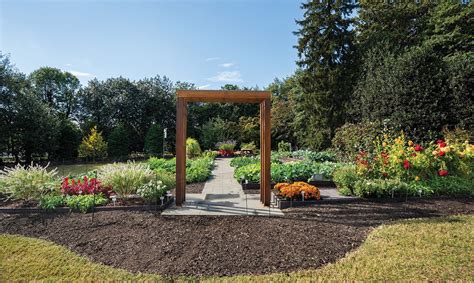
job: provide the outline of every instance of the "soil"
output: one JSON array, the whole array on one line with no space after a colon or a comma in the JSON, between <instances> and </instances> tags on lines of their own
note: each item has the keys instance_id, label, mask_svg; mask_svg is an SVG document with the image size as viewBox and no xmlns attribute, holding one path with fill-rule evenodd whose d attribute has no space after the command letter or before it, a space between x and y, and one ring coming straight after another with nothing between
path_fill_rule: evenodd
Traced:
<instances>
[{"instance_id":1,"label":"soil","mask_svg":"<svg viewBox=\"0 0 474 283\"><path fill-rule=\"evenodd\" d=\"M170 277L181 275L195 276L212 275L257 274L277 272L287 272L311 268L316 268L344 257L346 253L360 246L373 227L398 219L422 217L435 217L451 214L465 214L474 213L474 199L439 199L417 200L404 202L393 202L363 201L347 204L323 204L307 207L285 209L285 217L221 216L163 216L150 212L130 212L112 211L95 213L93 220L91 214L24 214L16 215L0 214L0 233L18 234L50 240L66 247L97 262L135 272L157 273Z\"/></svg>"},{"instance_id":2,"label":"soil","mask_svg":"<svg viewBox=\"0 0 474 283\"><path fill-rule=\"evenodd\" d=\"M195 194L201 194L204 188L204 186L206 182L198 182L196 183L186 184L186 193ZM171 190L171 192L174 196L176 191L176 189L175 188Z\"/></svg>"}]
</instances>

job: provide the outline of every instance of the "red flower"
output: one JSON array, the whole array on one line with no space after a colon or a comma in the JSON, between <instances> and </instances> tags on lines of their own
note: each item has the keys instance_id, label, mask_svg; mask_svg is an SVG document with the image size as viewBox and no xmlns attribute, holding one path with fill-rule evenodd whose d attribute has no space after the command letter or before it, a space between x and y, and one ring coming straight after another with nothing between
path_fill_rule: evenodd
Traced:
<instances>
[{"instance_id":1,"label":"red flower","mask_svg":"<svg viewBox=\"0 0 474 283\"><path fill-rule=\"evenodd\" d=\"M445 155L445 152L441 150L439 152L439 156L441 157Z\"/></svg>"},{"instance_id":2,"label":"red flower","mask_svg":"<svg viewBox=\"0 0 474 283\"><path fill-rule=\"evenodd\" d=\"M411 155L412 157L416 157L416 153L412 153Z\"/></svg>"},{"instance_id":3,"label":"red flower","mask_svg":"<svg viewBox=\"0 0 474 283\"><path fill-rule=\"evenodd\" d=\"M443 169L442 169L438 171L438 175L441 176L447 176L448 175L448 171Z\"/></svg>"},{"instance_id":4,"label":"red flower","mask_svg":"<svg viewBox=\"0 0 474 283\"><path fill-rule=\"evenodd\" d=\"M417 144L414 149L416 149L414 150L418 152L423 150L423 147Z\"/></svg>"},{"instance_id":5,"label":"red flower","mask_svg":"<svg viewBox=\"0 0 474 283\"><path fill-rule=\"evenodd\" d=\"M403 163L403 167L407 170L410 168L410 164L408 160L406 158Z\"/></svg>"},{"instance_id":6,"label":"red flower","mask_svg":"<svg viewBox=\"0 0 474 283\"><path fill-rule=\"evenodd\" d=\"M440 148L442 148L446 146L446 144L444 140L440 139L439 138L436 142Z\"/></svg>"}]
</instances>

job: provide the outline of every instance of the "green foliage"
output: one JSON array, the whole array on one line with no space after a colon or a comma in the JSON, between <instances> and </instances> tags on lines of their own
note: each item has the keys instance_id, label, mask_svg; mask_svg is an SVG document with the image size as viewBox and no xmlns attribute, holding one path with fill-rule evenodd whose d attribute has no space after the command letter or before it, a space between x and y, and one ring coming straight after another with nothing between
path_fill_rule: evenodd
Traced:
<instances>
[{"instance_id":1,"label":"green foliage","mask_svg":"<svg viewBox=\"0 0 474 283\"><path fill-rule=\"evenodd\" d=\"M353 195L354 195L354 186L356 182L360 179L360 175L359 177L356 170L356 167L352 165L347 165L349 166L343 166L339 168L336 169L333 174L333 180L337 187L340 194L348 196Z\"/></svg>"},{"instance_id":2,"label":"green foliage","mask_svg":"<svg viewBox=\"0 0 474 283\"><path fill-rule=\"evenodd\" d=\"M114 192L121 197L125 197L132 194L136 194L137 189L155 179L155 173L146 165L130 162L128 163L115 163L101 167L98 173L98 176L104 186L111 186Z\"/></svg>"},{"instance_id":3,"label":"green foliage","mask_svg":"<svg viewBox=\"0 0 474 283\"><path fill-rule=\"evenodd\" d=\"M241 144L241 150L250 150L255 153L257 151L257 147L254 142L249 142L251 143L245 143Z\"/></svg>"},{"instance_id":4,"label":"green foliage","mask_svg":"<svg viewBox=\"0 0 474 283\"><path fill-rule=\"evenodd\" d=\"M49 67L42 67L32 72L29 77L31 84L33 93L43 100L46 103L55 111L59 112L61 118L68 119L71 114L74 114L78 100L77 94L80 87L80 81L75 76L70 73L62 71L58 69Z\"/></svg>"},{"instance_id":5,"label":"green foliage","mask_svg":"<svg viewBox=\"0 0 474 283\"><path fill-rule=\"evenodd\" d=\"M47 167L43 167L39 165L32 165L25 167L18 165L12 168L6 168L0 171L0 192L14 199L33 200L39 200L44 195L59 189L59 183L54 183L57 173L56 169L52 170L48 170Z\"/></svg>"},{"instance_id":6,"label":"green foliage","mask_svg":"<svg viewBox=\"0 0 474 283\"><path fill-rule=\"evenodd\" d=\"M171 173L168 171L161 169L155 169L154 172L156 176L156 180L158 180L162 182L162 186L163 185L165 190L170 190L176 187L176 178L175 174Z\"/></svg>"},{"instance_id":7,"label":"green foliage","mask_svg":"<svg viewBox=\"0 0 474 283\"><path fill-rule=\"evenodd\" d=\"M453 176L435 177L429 180L423 181L419 184L424 188L429 188L430 194L437 195L444 195L458 197L474 197L474 175L472 174L466 176Z\"/></svg>"},{"instance_id":8,"label":"green foliage","mask_svg":"<svg viewBox=\"0 0 474 283\"><path fill-rule=\"evenodd\" d=\"M210 120L203 124L200 129L201 133L201 137L203 148L208 149L214 149L216 144L220 141L226 140L233 139L237 137L237 122L232 122L218 117Z\"/></svg>"},{"instance_id":9,"label":"green foliage","mask_svg":"<svg viewBox=\"0 0 474 283\"><path fill-rule=\"evenodd\" d=\"M108 138L107 146L108 156L112 157L114 160L118 160L122 161L127 159L129 151L129 141L128 134L125 128L121 124L113 129Z\"/></svg>"},{"instance_id":10,"label":"green foliage","mask_svg":"<svg viewBox=\"0 0 474 283\"><path fill-rule=\"evenodd\" d=\"M106 197L105 197L101 194L96 194L92 195L91 194L87 195L75 195L71 196L71 195L66 196L65 201L66 205L72 209L80 212L85 213L89 211L95 206L103 205L107 203L108 201Z\"/></svg>"},{"instance_id":11,"label":"green foliage","mask_svg":"<svg viewBox=\"0 0 474 283\"><path fill-rule=\"evenodd\" d=\"M416 192L410 191L410 188L408 184L399 180L393 179L376 179L368 180L360 179L354 183L354 195L361 197L375 197L379 198L393 195L398 197L407 194L412 195L416 195Z\"/></svg>"},{"instance_id":12,"label":"green foliage","mask_svg":"<svg viewBox=\"0 0 474 283\"><path fill-rule=\"evenodd\" d=\"M237 168L251 164L259 164L260 162L260 157L249 157L243 156L241 157L236 157L231 160L230 165L231 166Z\"/></svg>"},{"instance_id":13,"label":"green foliage","mask_svg":"<svg viewBox=\"0 0 474 283\"><path fill-rule=\"evenodd\" d=\"M278 151L281 152L291 152L291 143L283 141L280 141L278 144Z\"/></svg>"},{"instance_id":14,"label":"green foliage","mask_svg":"<svg viewBox=\"0 0 474 283\"><path fill-rule=\"evenodd\" d=\"M350 15L354 6L353 2L345 1L330 2L326 1L309 1L300 5L304 11L304 18L296 22L301 28L295 33L298 37L297 47L299 60L297 62L302 71L299 82L303 91L300 103L300 110L304 119L303 128L302 143L311 149L323 149L329 146L333 135L336 128L344 123L345 115L345 103L349 100L353 82L352 66L353 46L355 31L352 27L353 19Z\"/></svg>"},{"instance_id":15,"label":"green foliage","mask_svg":"<svg viewBox=\"0 0 474 283\"><path fill-rule=\"evenodd\" d=\"M164 195L166 193L167 189L166 187L161 180L157 179L154 179L149 182L145 184L144 184L137 189L137 194L146 200L151 201L158 201L160 197Z\"/></svg>"},{"instance_id":16,"label":"green foliage","mask_svg":"<svg viewBox=\"0 0 474 283\"><path fill-rule=\"evenodd\" d=\"M211 158L200 158L193 160L190 164L190 166L187 166L186 171L186 182L188 183L203 182L207 180L211 175L211 172L214 165L213 164L213 159Z\"/></svg>"},{"instance_id":17,"label":"green foliage","mask_svg":"<svg viewBox=\"0 0 474 283\"><path fill-rule=\"evenodd\" d=\"M107 152L107 144L102 137L102 133L98 131L96 125L90 130L90 134L86 137L84 137L81 144L79 148L79 157L91 157L95 163L96 157L104 157Z\"/></svg>"},{"instance_id":18,"label":"green foliage","mask_svg":"<svg viewBox=\"0 0 474 283\"><path fill-rule=\"evenodd\" d=\"M176 158L168 159L153 157L152 157L148 159L147 163L152 170L159 169L160 169L164 170L168 172L175 173L176 171Z\"/></svg>"},{"instance_id":19,"label":"green foliage","mask_svg":"<svg viewBox=\"0 0 474 283\"><path fill-rule=\"evenodd\" d=\"M187 138L186 143L186 154L188 158L194 158L199 156L200 154L201 156L201 149L199 144L197 140L192 138Z\"/></svg>"},{"instance_id":20,"label":"green foliage","mask_svg":"<svg viewBox=\"0 0 474 283\"><path fill-rule=\"evenodd\" d=\"M249 182L257 183L260 182L260 164L258 163L252 163L247 165L239 167L235 169L234 174L235 179L239 181L243 181L245 180ZM273 178L273 173L272 176Z\"/></svg>"},{"instance_id":21,"label":"green foliage","mask_svg":"<svg viewBox=\"0 0 474 283\"><path fill-rule=\"evenodd\" d=\"M64 119L60 121L59 126L58 133L56 137L57 147L54 152L53 158L59 160L75 160L78 155L78 148L81 142L81 138L82 134L78 126L69 120Z\"/></svg>"},{"instance_id":22,"label":"green foliage","mask_svg":"<svg viewBox=\"0 0 474 283\"><path fill-rule=\"evenodd\" d=\"M239 120L239 135L238 137L239 141L245 141L249 142L249 141L255 144L259 142L260 136L260 126L259 117L240 117Z\"/></svg>"},{"instance_id":23,"label":"green foliage","mask_svg":"<svg viewBox=\"0 0 474 283\"><path fill-rule=\"evenodd\" d=\"M163 130L161 126L157 124L153 124L148 130L145 138L144 149L147 154L151 156L163 156Z\"/></svg>"},{"instance_id":24,"label":"green foliage","mask_svg":"<svg viewBox=\"0 0 474 283\"><path fill-rule=\"evenodd\" d=\"M65 200L64 196L55 194L48 194L43 196L42 196L39 201L39 207L42 209L49 211L55 210L56 208L64 206Z\"/></svg>"},{"instance_id":25,"label":"green foliage","mask_svg":"<svg viewBox=\"0 0 474 283\"><path fill-rule=\"evenodd\" d=\"M374 140L382 133L383 127L380 123L372 122L363 122L356 124L348 123L337 129L334 137L332 141L333 148L335 151L339 159L346 161L354 161L356 156L362 150L371 152L374 147Z\"/></svg>"}]
</instances>

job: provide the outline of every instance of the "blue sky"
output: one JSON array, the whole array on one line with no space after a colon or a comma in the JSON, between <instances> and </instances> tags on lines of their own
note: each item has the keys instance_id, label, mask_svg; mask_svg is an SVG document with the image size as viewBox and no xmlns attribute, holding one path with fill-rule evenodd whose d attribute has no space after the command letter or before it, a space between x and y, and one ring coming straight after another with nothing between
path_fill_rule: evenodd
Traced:
<instances>
[{"instance_id":1,"label":"blue sky","mask_svg":"<svg viewBox=\"0 0 474 283\"><path fill-rule=\"evenodd\" d=\"M195 83L199 88L216 89L227 83L249 86L265 87L276 77L282 78L292 74L296 67L297 52L293 47L298 39L291 33L298 28L294 21L301 18L300 1L292 0L201 0L113 1L109 0L91 1L44 1L0 0L0 50L10 55L12 61L21 72L28 73L42 66L52 66L74 73L84 83L95 77L101 80L111 77L123 76L134 80L157 75L165 75L174 81L185 81Z\"/></svg>"}]
</instances>

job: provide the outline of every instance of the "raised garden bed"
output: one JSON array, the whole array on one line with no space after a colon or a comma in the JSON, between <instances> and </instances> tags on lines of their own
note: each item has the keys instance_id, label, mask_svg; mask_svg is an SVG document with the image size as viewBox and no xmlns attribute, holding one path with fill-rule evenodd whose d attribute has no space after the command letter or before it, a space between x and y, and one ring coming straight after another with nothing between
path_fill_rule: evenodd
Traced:
<instances>
[{"instance_id":1,"label":"raised garden bed","mask_svg":"<svg viewBox=\"0 0 474 283\"><path fill-rule=\"evenodd\" d=\"M320 200L289 200L277 195L272 191L272 200L275 206L280 209L284 209L294 207L298 207L314 205L320 204L337 203L349 203L360 200L360 198L356 197L341 196L337 194L337 189L333 188L326 189L320 189L321 196Z\"/></svg>"},{"instance_id":2,"label":"raised garden bed","mask_svg":"<svg viewBox=\"0 0 474 283\"><path fill-rule=\"evenodd\" d=\"M123 206L119 201L117 206L110 203L104 206L96 206L89 212L112 211L162 211L172 204L174 200L173 196L169 197L165 197L163 204L136 204L136 200L126 201ZM53 212L62 213L70 213L74 211L74 210L68 207L59 207L52 210L47 210L37 207L13 206L5 206L0 208L0 213L16 214L21 213L49 213Z\"/></svg>"}]
</instances>

